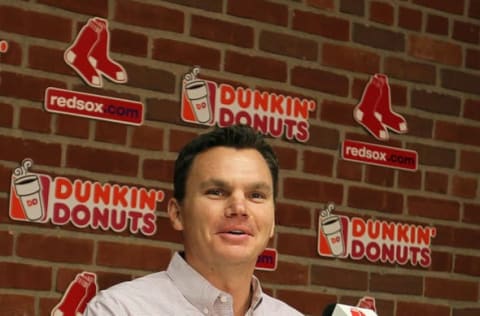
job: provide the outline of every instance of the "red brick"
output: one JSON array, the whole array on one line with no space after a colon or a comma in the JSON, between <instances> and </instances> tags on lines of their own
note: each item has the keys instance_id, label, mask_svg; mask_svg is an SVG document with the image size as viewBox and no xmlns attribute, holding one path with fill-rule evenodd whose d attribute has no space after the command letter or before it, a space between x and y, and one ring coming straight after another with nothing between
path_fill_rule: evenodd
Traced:
<instances>
[{"instance_id":1,"label":"red brick","mask_svg":"<svg viewBox=\"0 0 480 316\"><path fill-rule=\"evenodd\" d=\"M0 148L7 148L10 150L2 151L2 159L19 163L27 157L33 159L34 163L39 165L60 166L61 154L61 148L60 144L50 143L44 143L39 141L19 138L17 138L0 135Z\"/></svg>"},{"instance_id":2,"label":"red brick","mask_svg":"<svg viewBox=\"0 0 480 316\"><path fill-rule=\"evenodd\" d=\"M282 289L275 292L277 293L276 297L281 300L294 307L298 310L305 314L314 315L321 315L323 310L325 306L337 300L336 295L313 292L299 291Z\"/></svg>"},{"instance_id":3,"label":"red brick","mask_svg":"<svg viewBox=\"0 0 480 316\"><path fill-rule=\"evenodd\" d=\"M273 146L274 152L276 153L277 159L278 159L280 168L284 170L292 170L296 169L297 165L297 150L290 148L285 147Z\"/></svg>"},{"instance_id":4,"label":"red brick","mask_svg":"<svg viewBox=\"0 0 480 316\"><path fill-rule=\"evenodd\" d=\"M49 39L63 42L67 42L71 40L72 24L71 20L49 14L25 10L18 8L2 5L0 7L0 22L1 20L0 29L5 31L29 36L38 38ZM22 24L18 22L22 20Z\"/></svg>"},{"instance_id":5,"label":"red brick","mask_svg":"<svg viewBox=\"0 0 480 316\"><path fill-rule=\"evenodd\" d=\"M337 177L342 179L358 181L361 181L362 177L362 164L355 163L350 161L338 160L337 163Z\"/></svg>"},{"instance_id":6,"label":"red brick","mask_svg":"<svg viewBox=\"0 0 480 316\"><path fill-rule=\"evenodd\" d=\"M455 308L454 307L452 316L476 316L480 314L480 308L465 308L457 307L459 308Z\"/></svg>"},{"instance_id":7,"label":"red brick","mask_svg":"<svg viewBox=\"0 0 480 316\"><path fill-rule=\"evenodd\" d=\"M409 61L402 59L394 57L386 57L384 63L385 73L390 76L396 78L403 80L423 83L432 84L436 83L436 71L435 67L424 63Z\"/></svg>"},{"instance_id":8,"label":"red brick","mask_svg":"<svg viewBox=\"0 0 480 316\"><path fill-rule=\"evenodd\" d=\"M226 71L255 77L277 81L281 82L285 82L287 78L287 67L285 62L264 57L244 55L233 51L227 51L225 59L225 69Z\"/></svg>"},{"instance_id":9,"label":"red brick","mask_svg":"<svg viewBox=\"0 0 480 316\"><path fill-rule=\"evenodd\" d=\"M377 166L367 165L365 168L365 182L370 184L377 185L384 187L392 187L394 183L394 170L392 169Z\"/></svg>"},{"instance_id":10,"label":"red brick","mask_svg":"<svg viewBox=\"0 0 480 316\"><path fill-rule=\"evenodd\" d=\"M120 268L125 268L147 270L154 271L165 270L171 258L171 250L165 248L142 245L124 244L111 242L101 241L98 245L96 264L99 265Z\"/></svg>"},{"instance_id":11,"label":"red brick","mask_svg":"<svg viewBox=\"0 0 480 316\"><path fill-rule=\"evenodd\" d=\"M452 1L448 1L426 0L413 0L413 3L430 8L445 12L462 15L463 14L464 8L464 0Z\"/></svg>"},{"instance_id":12,"label":"red brick","mask_svg":"<svg viewBox=\"0 0 480 316\"><path fill-rule=\"evenodd\" d=\"M86 139L89 137L90 123L88 119L84 118L67 115L57 115L57 121L56 134L59 135L80 138Z\"/></svg>"},{"instance_id":13,"label":"red brick","mask_svg":"<svg viewBox=\"0 0 480 316\"><path fill-rule=\"evenodd\" d=\"M470 5L468 9L468 16L475 18L480 19L480 1L478 0L470 0ZM456 315L455 315L453 316L458 316Z\"/></svg>"},{"instance_id":14,"label":"red brick","mask_svg":"<svg viewBox=\"0 0 480 316\"><path fill-rule=\"evenodd\" d=\"M394 16L394 10L393 6L387 3L383 2L380 2L374 1L370 3L370 20L384 24L388 25L392 25L393 24Z\"/></svg>"},{"instance_id":15,"label":"red brick","mask_svg":"<svg viewBox=\"0 0 480 316\"><path fill-rule=\"evenodd\" d=\"M283 55L295 58L313 61L317 60L318 56L318 45L315 41L291 35L274 32L264 30L260 32L259 44L259 48L264 51L276 54Z\"/></svg>"},{"instance_id":16,"label":"red brick","mask_svg":"<svg viewBox=\"0 0 480 316\"><path fill-rule=\"evenodd\" d=\"M453 256L451 252L432 251L431 256L431 265L429 268L430 271L435 271L452 272L453 262ZM436 243L436 241L433 242Z\"/></svg>"},{"instance_id":17,"label":"red brick","mask_svg":"<svg viewBox=\"0 0 480 316\"><path fill-rule=\"evenodd\" d=\"M437 147L416 143L408 143L406 148L416 151L418 154L419 159L419 163L423 165L435 166L449 168L454 168L455 164L456 157L455 150L450 149L441 147Z\"/></svg>"},{"instance_id":18,"label":"red brick","mask_svg":"<svg viewBox=\"0 0 480 316\"><path fill-rule=\"evenodd\" d=\"M334 160L332 155L323 153L306 150L304 153L303 159L304 163L303 170L305 173L322 175L331 177L333 172L333 166Z\"/></svg>"},{"instance_id":19,"label":"red brick","mask_svg":"<svg viewBox=\"0 0 480 316\"><path fill-rule=\"evenodd\" d=\"M340 11L346 13L355 15L360 16L364 16L365 12L365 1L363 0L341 0L340 3Z\"/></svg>"},{"instance_id":20,"label":"red brick","mask_svg":"<svg viewBox=\"0 0 480 316\"><path fill-rule=\"evenodd\" d=\"M196 0L166 0L166 1L190 7L192 7L209 11L220 12L222 11L223 4L223 0L200 0L202 1Z\"/></svg>"},{"instance_id":21,"label":"red brick","mask_svg":"<svg viewBox=\"0 0 480 316\"><path fill-rule=\"evenodd\" d=\"M278 225L283 226L303 228L311 228L312 223L310 211L307 207L304 207L299 205L283 203L279 203L277 202L275 210L275 223Z\"/></svg>"},{"instance_id":22,"label":"red brick","mask_svg":"<svg viewBox=\"0 0 480 316\"><path fill-rule=\"evenodd\" d=\"M191 19L191 28L190 33L192 36L209 40L216 42L220 42L230 44L241 47L252 48L254 40L254 32L252 27L220 20L208 18L203 16L193 15Z\"/></svg>"},{"instance_id":23,"label":"red brick","mask_svg":"<svg viewBox=\"0 0 480 316\"><path fill-rule=\"evenodd\" d=\"M18 235L16 247L17 254L21 257L30 258L48 261L84 264L91 264L93 256L93 241L91 240L65 237L30 234L25 233Z\"/></svg>"},{"instance_id":24,"label":"red brick","mask_svg":"<svg viewBox=\"0 0 480 316\"><path fill-rule=\"evenodd\" d=\"M286 26L288 22L288 7L284 5L275 3L269 1L261 0L246 0L242 1L228 1L227 8L227 13L231 15L256 20L262 22L273 24L277 25Z\"/></svg>"},{"instance_id":25,"label":"red brick","mask_svg":"<svg viewBox=\"0 0 480 316\"><path fill-rule=\"evenodd\" d=\"M433 136L433 128L434 122L432 118L430 117L427 118L423 117L408 115L402 114L408 123L408 135L413 136L427 138L431 139Z\"/></svg>"},{"instance_id":26,"label":"red brick","mask_svg":"<svg viewBox=\"0 0 480 316\"><path fill-rule=\"evenodd\" d=\"M398 171L398 187L401 188L409 189L418 190L421 188L422 182L422 173L419 171L414 172L404 171Z\"/></svg>"},{"instance_id":27,"label":"red brick","mask_svg":"<svg viewBox=\"0 0 480 316\"><path fill-rule=\"evenodd\" d=\"M480 224L480 204L473 204L465 203L464 206L463 216L462 221L467 223L476 224Z\"/></svg>"},{"instance_id":28,"label":"red brick","mask_svg":"<svg viewBox=\"0 0 480 316\"><path fill-rule=\"evenodd\" d=\"M407 201L408 214L414 216L418 216L438 219L451 220L458 220L460 217L460 206L458 202L449 200L439 199L428 197L412 196L408 196Z\"/></svg>"},{"instance_id":29,"label":"red brick","mask_svg":"<svg viewBox=\"0 0 480 316\"><path fill-rule=\"evenodd\" d=\"M426 36L421 36L410 34L409 38L408 53L410 55L417 58L440 63L452 66L460 66L462 63L462 49L460 45L436 39Z\"/></svg>"},{"instance_id":30,"label":"red brick","mask_svg":"<svg viewBox=\"0 0 480 316\"><path fill-rule=\"evenodd\" d=\"M143 175L142 175L145 179L149 179L167 182L171 182L173 179L174 161L170 160L150 159L145 159L143 163Z\"/></svg>"},{"instance_id":31,"label":"red brick","mask_svg":"<svg viewBox=\"0 0 480 316\"><path fill-rule=\"evenodd\" d=\"M0 296L0 314L7 316L14 316L35 315L35 297L33 296L22 295L2 293Z\"/></svg>"},{"instance_id":32,"label":"red brick","mask_svg":"<svg viewBox=\"0 0 480 316\"><path fill-rule=\"evenodd\" d=\"M0 56L0 61L4 66L5 64L12 65L20 65L22 62L22 56L23 56L22 52L22 48L19 43L16 42L11 40L8 40L8 50L6 53L2 53Z\"/></svg>"},{"instance_id":33,"label":"red brick","mask_svg":"<svg viewBox=\"0 0 480 316\"><path fill-rule=\"evenodd\" d=\"M136 56L141 57L146 57L148 53L148 38L146 35L125 30L119 29L112 29L110 32L110 51L114 52ZM128 72L129 76L130 77L132 73Z\"/></svg>"},{"instance_id":34,"label":"red brick","mask_svg":"<svg viewBox=\"0 0 480 316\"><path fill-rule=\"evenodd\" d=\"M180 107L178 102L164 99L147 98L145 106L145 120L158 121L172 123L179 125L186 124L181 120Z\"/></svg>"},{"instance_id":35,"label":"red brick","mask_svg":"<svg viewBox=\"0 0 480 316\"><path fill-rule=\"evenodd\" d=\"M255 274L259 279L266 283L281 284L292 285L307 286L309 277L309 266L296 263L285 262L279 261L276 270L272 272L270 271L256 271Z\"/></svg>"},{"instance_id":36,"label":"red brick","mask_svg":"<svg viewBox=\"0 0 480 316\"><path fill-rule=\"evenodd\" d=\"M20 110L20 116L19 127L24 130L37 132L42 133L50 133L51 129L51 115L48 113L36 108L32 108L22 107Z\"/></svg>"},{"instance_id":37,"label":"red brick","mask_svg":"<svg viewBox=\"0 0 480 316\"><path fill-rule=\"evenodd\" d=\"M282 254L303 257L318 258L317 247L317 240L316 236L301 235L297 234L289 233L277 233L277 251ZM303 247L299 247L300 244Z\"/></svg>"},{"instance_id":38,"label":"red brick","mask_svg":"<svg viewBox=\"0 0 480 316\"><path fill-rule=\"evenodd\" d=\"M410 316L414 315L431 316L450 316L450 307L446 304L439 305L435 305L431 303L420 303L409 301L401 301L397 302L397 311L396 316Z\"/></svg>"},{"instance_id":39,"label":"red brick","mask_svg":"<svg viewBox=\"0 0 480 316\"><path fill-rule=\"evenodd\" d=\"M350 24L348 20L342 19L337 17L303 11L295 10L293 14L292 29L318 35L328 38L344 41L348 41L350 37Z\"/></svg>"},{"instance_id":40,"label":"red brick","mask_svg":"<svg viewBox=\"0 0 480 316\"><path fill-rule=\"evenodd\" d=\"M108 173L133 177L137 175L139 160L139 156L124 152L117 152L110 150L95 148L84 147L73 145L68 145L66 152L66 167L73 168L95 172ZM95 160L91 158L95 156Z\"/></svg>"},{"instance_id":41,"label":"red brick","mask_svg":"<svg viewBox=\"0 0 480 316\"><path fill-rule=\"evenodd\" d=\"M181 245L183 241L183 237L181 231L174 230L169 219L165 217L157 217L157 221L156 223L157 227L157 231L155 235L148 238L153 238L160 241L165 242L165 241L175 243ZM173 196L173 194L166 194L166 200ZM166 209L166 207L162 209Z\"/></svg>"},{"instance_id":42,"label":"red brick","mask_svg":"<svg viewBox=\"0 0 480 316\"><path fill-rule=\"evenodd\" d=\"M449 19L446 17L430 14L429 14L427 18L427 20L426 31L433 34L444 35L448 35L449 27Z\"/></svg>"},{"instance_id":43,"label":"red brick","mask_svg":"<svg viewBox=\"0 0 480 316\"><path fill-rule=\"evenodd\" d=\"M466 67L478 70L480 70L480 50L470 49L467 48L466 53Z\"/></svg>"},{"instance_id":44,"label":"red brick","mask_svg":"<svg viewBox=\"0 0 480 316\"><path fill-rule=\"evenodd\" d=\"M5 231L0 231L0 255L5 256L10 256L12 255L13 247L13 233Z\"/></svg>"},{"instance_id":45,"label":"red brick","mask_svg":"<svg viewBox=\"0 0 480 316\"><path fill-rule=\"evenodd\" d=\"M14 113L13 108L11 105L3 103L0 103L0 111L2 114L0 117L0 126L5 127L12 127L13 123L13 115Z\"/></svg>"},{"instance_id":46,"label":"red brick","mask_svg":"<svg viewBox=\"0 0 480 316\"><path fill-rule=\"evenodd\" d=\"M426 171L425 176L425 190L428 191L436 193L445 194L447 193L448 189L448 175L446 174L436 172Z\"/></svg>"},{"instance_id":47,"label":"red brick","mask_svg":"<svg viewBox=\"0 0 480 316\"><path fill-rule=\"evenodd\" d=\"M52 271L51 267L43 267L26 264L7 262L0 262L0 275L3 275L0 279L0 287L3 288L37 290L50 290L51 286L51 279Z\"/></svg>"},{"instance_id":48,"label":"red brick","mask_svg":"<svg viewBox=\"0 0 480 316\"><path fill-rule=\"evenodd\" d=\"M325 65L352 71L370 74L380 72L380 56L375 53L361 49L347 46L342 46L325 42L322 47L322 64Z\"/></svg>"},{"instance_id":49,"label":"red brick","mask_svg":"<svg viewBox=\"0 0 480 316\"><path fill-rule=\"evenodd\" d=\"M291 83L296 86L319 91L335 95L346 97L348 94L348 89L349 82L346 76L318 69L307 68L300 66L295 66L291 71Z\"/></svg>"},{"instance_id":50,"label":"red brick","mask_svg":"<svg viewBox=\"0 0 480 316\"><path fill-rule=\"evenodd\" d=\"M387 274L371 273L369 280L369 290L376 292L383 292L395 294L400 295L412 295L421 296L423 293L423 279L421 276L417 276L397 274Z\"/></svg>"},{"instance_id":51,"label":"red brick","mask_svg":"<svg viewBox=\"0 0 480 316\"><path fill-rule=\"evenodd\" d=\"M472 145L476 146L480 146L480 138L476 135L480 135L480 127L463 125L453 123L444 121L439 121L437 120L436 124L435 135L435 139L462 144Z\"/></svg>"},{"instance_id":52,"label":"red brick","mask_svg":"<svg viewBox=\"0 0 480 316\"><path fill-rule=\"evenodd\" d=\"M132 279L133 278L129 275L121 273L107 272L98 272L97 275L97 281L100 289L105 289L122 282L128 281Z\"/></svg>"},{"instance_id":53,"label":"red brick","mask_svg":"<svg viewBox=\"0 0 480 316\"><path fill-rule=\"evenodd\" d=\"M479 275L480 277L480 257L469 256L465 255L456 254L455 257L455 272L457 273L469 275L478 277Z\"/></svg>"},{"instance_id":54,"label":"red brick","mask_svg":"<svg viewBox=\"0 0 480 316\"><path fill-rule=\"evenodd\" d=\"M458 247L456 248L476 249L480 249L480 243L479 245L478 241L480 238L480 229L458 228L454 230L454 241L453 246Z\"/></svg>"},{"instance_id":55,"label":"red brick","mask_svg":"<svg viewBox=\"0 0 480 316\"><path fill-rule=\"evenodd\" d=\"M428 112L435 113L457 116L459 116L460 112L461 104L461 99L457 97L450 95L438 93L430 91L414 89L411 93L411 106Z\"/></svg>"},{"instance_id":56,"label":"red brick","mask_svg":"<svg viewBox=\"0 0 480 316\"><path fill-rule=\"evenodd\" d=\"M409 30L418 31L420 31L422 26L422 13L421 11L405 7L401 7L399 8L398 19L398 25L402 28Z\"/></svg>"},{"instance_id":57,"label":"red brick","mask_svg":"<svg viewBox=\"0 0 480 316\"><path fill-rule=\"evenodd\" d=\"M104 142L123 145L126 143L127 132L127 128L125 125L121 125L117 123L98 121L95 124L96 128L95 129L95 141Z\"/></svg>"},{"instance_id":58,"label":"red brick","mask_svg":"<svg viewBox=\"0 0 480 316\"><path fill-rule=\"evenodd\" d=\"M163 129L144 125L137 127L133 130L131 144L132 147L150 150L163 150L163 137L164 133Z\"/></svg>"},{"instance_id":59,"label":"red brick","mask_svg":"<svg viewBox=\"0 0 480 316\"><path fill-rule=\"evenodd\" d=\"M308 1L306 3L310 6L321 9L329 10L331 11L335 9L335 7L334 0L307 0Z\"/></svg>"},{"instance_id":60,"label":"red brick","mask_svg":"<svg viewBox=\"0 0 480 316\"><path fill-rule=\"evenodd\" d=\"M60 300L60 298L50 298L42 297L40 298L39 307L39 316L50 316L53 309L59 302Z\"/></svg>"},{"instance_id":61,"label":"red brick","mask_svg":"<svg viewBox=\"0 0 480 316\"><path fill-rule=\"evenodd\" d=\"M468 43L475 44L480 44L480 26L477 24L460 21L454 21L453 32L452 37L457 40Z\"/></svg>"},{"instance_id":62,"label":"red brick","mask_svg":"<svg viewBox=\"0 0 480 316\"><path fill-rule=\"evenodd\" d=\"M326 121L338 124L350 126L357 126L358 123L353 119L353 114L354 105L336 101L324 99L321 105L320 118L322 121Z\"/></svg>"},{"instance_id":63,"label":"red brick","mask_svg":"<svg viewBox=\"0 0 480 316\"><path fill-rule=\"evenodd\" d=\"M150 90L157 92L174 93L176 85L175 80L175 76L171 73L167 71L159 69L127 63L122 63L128 73L128 85L139 88Z\"/></svg>"},{"instance_id":64,"label":"red brick","mask_svg":"<svg viewBox=\"0 0 480 316\"><path fill-rule=\"evenodd\" d=\"M457 175L453 175L451 183L451 194L458 197L471 199L475 198L478 186L478 182L477 178L464 177Z\"/></svg>"},{"instance_id":65,"label":"red brick","mask_svg":"<svg viewBox=\"0 0 480 316\"><path fill-rule=\"evenodd\" d=\"M183 32L184 20L184 14L182 11L171 9L157 5L144 4L136 1L124 0L118 0L116 3L115 17L113 18L117 21L140 26L181 33Z\"/></svg>"},{"instance_id":66,"label":"red brick","mask_svg":"<svg viewBox=\"0 0 480 316\"><path fill-rule=\"evenodd\" d=\"M354 42L358 43L372 47L396 52L405 52L405 36L403 33L395 32L385 29L378 28L373 26L365 25L354 23L353 28L353 35L352 37Z\"/></svg>"},{"instance_id":67,"label":"red brick","mask_svg":"<svg viewBox=\"0 0 480 316\"><path fill-rule=\"evenodd\" d=\"M460 170L466 171L469 172L480 173L480 163L479 165L480 157L480 152L475 152L462 150L460 156Z\"/></svg>"},{"instance_id":68,"label":"red brick","mask_svg":"<svg viewBox=\"0 0 480 316\"><path fill-rule=\"evenodd\" d=\"M348 206L364 210L376 210L381 211L392 214L398 214L402 213L403 209L403 198L401 194L391 192L359 187L355 186L350 186L348 192Z\"/></svg>"},{"instance_id":69,"label":"red brick","mask_svg":"<svg viewBox=\"0 0 480 316\"><path fill-rule=\"evenodd\" d=\"M66 88L65 83L59 81L43 78L41 78L4 71L0 71L0 78L2 78L2 83L0 86L0 95L8 97L24 99L40 102L44 100L44 95L46 88L52 86L60 88Z\"/></svg>"},{"instance_id":70,"label":"red brick","mask_svg":"<svg viewBox=\"0 0 480 316\"><path fill-rule=\"evenodd\" d=\"M311 270L311 284L326 287L341 288L343 289L365 291L368 287L368 273L364 271L360 271L353 269L349 269L339 268L324 266L312 265Z\"/></svg>"},{"instance_id":71,"label":"red brick","mask_svg":"<svg viewBox=\"0 0 480 316\"><path fill-rule=\"evenodd\" d=\"M444 299L452 300L465 301L477 301L479 291L477 282L473 282L460 280L444 279L429 277L425 277L425 297Z\"/></svg>"},{"instance_id":72,"label":"red brick","mask_svg":"<svg viewBox=\"0 0 480 316\"><path fill-rule=\"evenodd\" d=\"M64 51L56 49L48 48L34 45L29 47L28 55L29 59L28 58L29 67L35 69L43 70L49 72L69 75L73 75L76 73L64 62L58 62L63 60Z\"/></svg>"},{"instance_id":73,"label":"red brick","mask_svg":"<svg viewBox=\"0 0 480 316\"><path fill-rule=\"evenodd\" d=\"M283 195L285 198L289 198L304 201L322 202L329 201L339 204L342 202L343 196L343 185L320 181L294 178L285 178L283 185L284 190Z\"/></svg>"},{"instance_id":74,"label":"red brick","mask_svg":"<svg viewBox=\"0 0 480 316\"><path fill-rule=\"evenodd\" d=\"M155 39L153 45L152 58L167 62L171 62L190 66L193 65L199 65L206 68L219 70L220 66L220 51L216 49L189 43L166 39Z\"/></svg>"},{"instance_id":75,"label":"red brick","mask_svg":"<svg viewBox=\"0 0 480 316\"><path fill-rule=\"evenodd\" d=\"M480 75L477 75L469 73L465 73L460 71L448 69L443 69L440 71L441 81L441 86L444 88L475 94L480 95L480 90L477 83L480 81Z\"/></svg>"},{"instance_id":76,"label":"red brick","mask_svg":"<svg viewBox=\"0 0 480 316\"><path fill-rule=\"evenodd\" d=\"M64 9L72 12L79 13L83 13L91 16L108 17L108 0L90 0L82 1L81 3L75 0L64 0L60 2L55 0L40 0L37 2Z\"/></svg>"},{"instance_id":77,"label":"red brick","mask_svg":"<svg viewBox=\"0 0 480 316\"><path fill-rule=\"evenodd\" d=\"M169 143L170 145L169 150L172 152L178 152L189 142L199 134L191 132L176 130L170 130L170 134Z\"/></svg>"}]
</instances>

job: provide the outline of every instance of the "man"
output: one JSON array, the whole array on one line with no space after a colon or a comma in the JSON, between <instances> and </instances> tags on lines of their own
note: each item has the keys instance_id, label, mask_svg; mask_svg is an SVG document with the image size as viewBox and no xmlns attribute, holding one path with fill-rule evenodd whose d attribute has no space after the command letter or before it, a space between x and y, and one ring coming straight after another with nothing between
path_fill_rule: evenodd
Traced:
<instances>
[{"instance_id":1,"label":"man","mask_svg":"<svg viewBox=\"0 0 480 316\"><path fill-rule=\"evenodd\" d=\"M176 160L174 174L174 196L168 203L168 214L174 228L182 232L184 239L184 252L175 254L166 270L120 284L99 293L88 305L85 316L125 315L138 316L171 315L187 316L194 315L242 316L246 315L257 316L296 316L302 314L286 304L262 292L259 281L253 275L257 259L274 233L274 201L277 193L278 165L276 157L272 149L259 134L249 127L237 125L225 128L219 128L198 137L184 147Z\"/></svg>"}]
</instances>

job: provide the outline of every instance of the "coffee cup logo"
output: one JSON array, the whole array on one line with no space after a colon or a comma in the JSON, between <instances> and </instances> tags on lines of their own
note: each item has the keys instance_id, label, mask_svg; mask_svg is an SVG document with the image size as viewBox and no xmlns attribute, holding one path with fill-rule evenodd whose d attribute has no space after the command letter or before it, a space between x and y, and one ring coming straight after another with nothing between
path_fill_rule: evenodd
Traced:
<instances>
[{"instance_id":1,"label":"coffee cup logo","mask_svg":"<svg viewBox=\"0 0 480 316\"><path fill-rule=\"evenodd\" d=\"M345 252L345 245L340 217L330 213L334 210L334 204L330 203L325 210L322 211L320 215L321 217L320 221L321 221L322 232L326 237L328 245L333 256L342 256Z\"/></svg>"},{"instance_id":2,"label":"coffee cup logo","mask_svg":"<svg viewBox=\"0 0 480 316\"><path fill-rule=\"evenodd\" d=\"M184 88L186 96L190 104L194 117L195 121L199 123L207 123L211 121L213 115L212 110L212 106L210 102L209 89L207 82L204 80L198 79L197 76L200 71L199 67L195 67L192 72L185 75L183 81Z\"/></svg>"},{"instance_id":3,"label":"coffee cup logo","mask_svg":"<svg viewBox=\"0 0 480 316\"><path fill-rule=\"evenodd\" d=\"M34 174L29 173L29 170L33 164L32 159L25 159L22 163L22 165L14 170L14 188L16 193L20 200L24 212L27 219L31 221L37 221L42 219L45 213L41 192L41 184L38 176Z\"/></svg>"}]
</instances>

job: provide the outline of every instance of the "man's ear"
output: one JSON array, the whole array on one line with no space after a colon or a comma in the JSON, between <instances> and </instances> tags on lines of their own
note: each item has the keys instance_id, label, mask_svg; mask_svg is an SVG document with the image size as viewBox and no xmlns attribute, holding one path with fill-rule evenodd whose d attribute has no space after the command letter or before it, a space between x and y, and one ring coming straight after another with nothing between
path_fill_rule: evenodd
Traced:
<instances>
[{"instance_id":1,"label":"man's ear","mask_svg":"<svg viewBox=\"0 0 480 316\"><path fill-rule=\"evenodd\" d=\"M169 218L173 228L176 230L181 231L184 229L183 224L183 219L181 213L181 207L178 201L174 198L173 198L169 200L167 210Z\"/></svg>"}]
</instances>

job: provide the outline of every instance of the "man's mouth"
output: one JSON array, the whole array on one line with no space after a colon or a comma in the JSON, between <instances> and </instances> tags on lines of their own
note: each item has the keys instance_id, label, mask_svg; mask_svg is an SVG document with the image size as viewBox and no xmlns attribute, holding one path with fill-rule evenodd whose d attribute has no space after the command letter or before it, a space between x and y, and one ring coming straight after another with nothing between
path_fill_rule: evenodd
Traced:
<instances>
[{"instance_id":1,"label":"man's mouth","mask_svg":"<svg viewBox=\"0 0 480 316\"><path fill-rule=\"evenodd\" d=\"M232 230L228 231L229 234L238 235L242 235L246 234L244 231L240 230Z\"/></svg>"}]
</instances>

